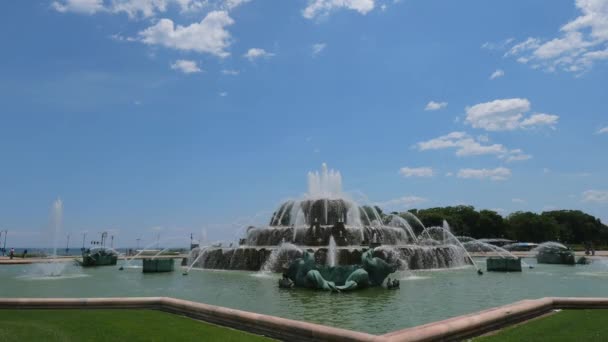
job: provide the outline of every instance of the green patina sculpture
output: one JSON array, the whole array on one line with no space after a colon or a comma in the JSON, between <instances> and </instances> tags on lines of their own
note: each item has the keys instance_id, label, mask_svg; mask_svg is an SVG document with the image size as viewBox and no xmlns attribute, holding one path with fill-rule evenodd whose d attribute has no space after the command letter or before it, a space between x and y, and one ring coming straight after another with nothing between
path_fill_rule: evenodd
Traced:
<instances>
[{"instance_id":1,"label":"green patina sculpture","mask_svg":"<svg viewBox=\"0 0 608 342\"><path fill-rule=\"evenodd\" d=\"M116 253L112 251L104 249L96 249L92 250L88 249L82 252L82 260L76 259L76 262L81 266L86 267L97 266L101 266L116 265L118 257Z\"/></svg>"},{"instance_id":2,"label":"green patina sculpture","mask_svg":"<svg viewBox=\"0 0 608 342\"><path fill-rule=\"evenodd\" d=\"M293 261L284 276L279 282L279 286L284 287L300 287L337 292L342 291L346 291L374 286L381 286L387 276L396 271L397 267L377 257L373 257L373 249L370 249L363 253L361 259L361 265L334 266L333 267L316 264L312 253L305 252L302 257Z\"/></svg>"}]
</instances>

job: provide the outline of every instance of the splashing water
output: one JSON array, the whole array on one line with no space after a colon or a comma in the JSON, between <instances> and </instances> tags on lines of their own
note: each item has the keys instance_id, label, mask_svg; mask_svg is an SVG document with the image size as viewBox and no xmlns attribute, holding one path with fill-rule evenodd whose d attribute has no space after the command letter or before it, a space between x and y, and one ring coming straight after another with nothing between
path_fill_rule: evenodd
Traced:
<instances>
[{"instance_id":1,"label":"splashing water","mask_svg":"<svg viewBox=\"0 0 608 342\"><path fill-rule=\"evenodd\" d=\"M409 240L408 242L416 244L419 242L409 222L398 215L390 214L385 220L386 223L388 221L387 225L393 227L401 228L405 231L407 235Z\"/></svg>"},{"instance_id":2,"label":"splashing water","mask_svg":"<svg viewBox=\"0 0 608 342\"><path fill-rule=\"evenodd\" d=\"M206 251L209 247L199 247L198 250L198 254L197 256L192 262L184 273L185 274L189 273L191 270L196 264L200 258L204 255Z\"/></svg>"},{"instance_id":3,"label":"splashing water","mask_svg":"<svg viewBox=\"0 0 608 342\"><path fill-rule=\"evenodd\" d=\"M268 258L262 267L261 266L260 272L267 273L272 272L285 266L291 261L290 255L297 254L302 255L302 250L294 244L286 242L282 242L277 249L273 250Z\"/></svg>"},{"instance_id":4,"label":"splashing water","mask_svg":"<svg viewBox=\"0 0 608 342\"><path fill-rule=\"evenodd\" d=\"M427 240L421 241L425 243L441 241L439 242L443 244L454 245L460 247L464 253L468 261L469 259L478 272L481 270L459 239L454 236L449 229L449 225L447 225L448 230L444 227L432 227L425 228L419 237L419 241L423 240L423 238L426 234ZM444 219L444 226L448 223ZM434 236L430 235L433 234Z\"/></svg>"}]
</instances>

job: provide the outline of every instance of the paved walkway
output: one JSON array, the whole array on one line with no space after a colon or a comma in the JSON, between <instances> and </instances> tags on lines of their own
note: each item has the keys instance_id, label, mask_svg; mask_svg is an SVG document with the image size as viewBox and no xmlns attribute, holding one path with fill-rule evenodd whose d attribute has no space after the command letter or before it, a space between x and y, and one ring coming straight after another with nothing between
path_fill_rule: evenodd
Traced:
<instances>
[{"instance_id":1,"label":"paved walkway","mask_svg":"<svg viewBox=\"0 0 608 342\"><path fill-rule=\"evenodd\" d=\"M23 258L16 256L12 260L7 256L0 256L0 265L17 265L39 263L64 262L71 262L76 259L80 259L80 256L58 256L54 258ZM165 258L175 258L180 259L188 256L185 254L179 254L181 255L161 256L155 257L160 259ZM135 259L142 259L151 256L140 256L135 257ZM119 259L128 259L125 257L120 255Z\"/></svg>"}]
</instances>

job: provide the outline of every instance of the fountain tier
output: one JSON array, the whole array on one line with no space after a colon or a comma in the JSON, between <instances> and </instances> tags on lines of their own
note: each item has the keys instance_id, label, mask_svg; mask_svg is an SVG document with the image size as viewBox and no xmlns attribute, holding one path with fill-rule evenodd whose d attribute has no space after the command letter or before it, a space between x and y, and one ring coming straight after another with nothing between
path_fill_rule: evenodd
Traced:
<instances>
[{"instance_id":1,"label":"fountain tier","mask_svg":"<svg viewBox=\"0 0 608 342\"><path fill-rule=\"evenodd\" d=\"M281 272L287 269L290 262L302 256L304 250L314 254L316 264L326 264L328 260L328 248L284 248L280 247L268 248L241 247L237 248L210 248L199 251L203 254L193 267L213 269L257 271L262 270L274 272ZM420 269L448 268L461 266L469 263L461 248L452 245L432 246L427 247L423 246L409 245L405 246L382 246L375 249L374 256L381 258L389 262L399 264L400 268L413 270ZM362 255L368 248L336 248L336 265L354 265L359 263Z\"/></svg>"}]
</instances>

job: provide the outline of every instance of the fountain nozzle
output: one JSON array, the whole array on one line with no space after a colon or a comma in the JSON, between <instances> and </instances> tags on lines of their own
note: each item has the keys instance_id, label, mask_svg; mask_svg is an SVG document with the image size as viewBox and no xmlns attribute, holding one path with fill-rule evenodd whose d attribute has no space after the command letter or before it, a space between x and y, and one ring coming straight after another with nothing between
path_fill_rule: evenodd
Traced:
<instances>
[{"instance_id":1,"label":"fountain nozzle","mask_svg":"<svg viewBox=\"0 0 608 342\"><path fill-rule=\"evenodd\" d=\"M483 271L481 269L477 269L477 274L479 275L483 275Z\"/></svg>"},{"instance_id":2,"label":"fountain nozzle","mask_svg":"<svg viewBox=\"0 0 608 342\"><path fill-rule=\"evenodd\" d=\"M122 271L123 269L124 271L124 267L122 266L118 269Z\"/></svg>"},{"instance_id":3,"label":"fountain nozzle","mask_svg":"<svg viewBox=\"0 0 608 342\"><path fill-rule=\"evenodd\" d=\"M188 272L183 272L182 274L183 276L187 276L188 274Z\"/></svg>"}]
</instances>

